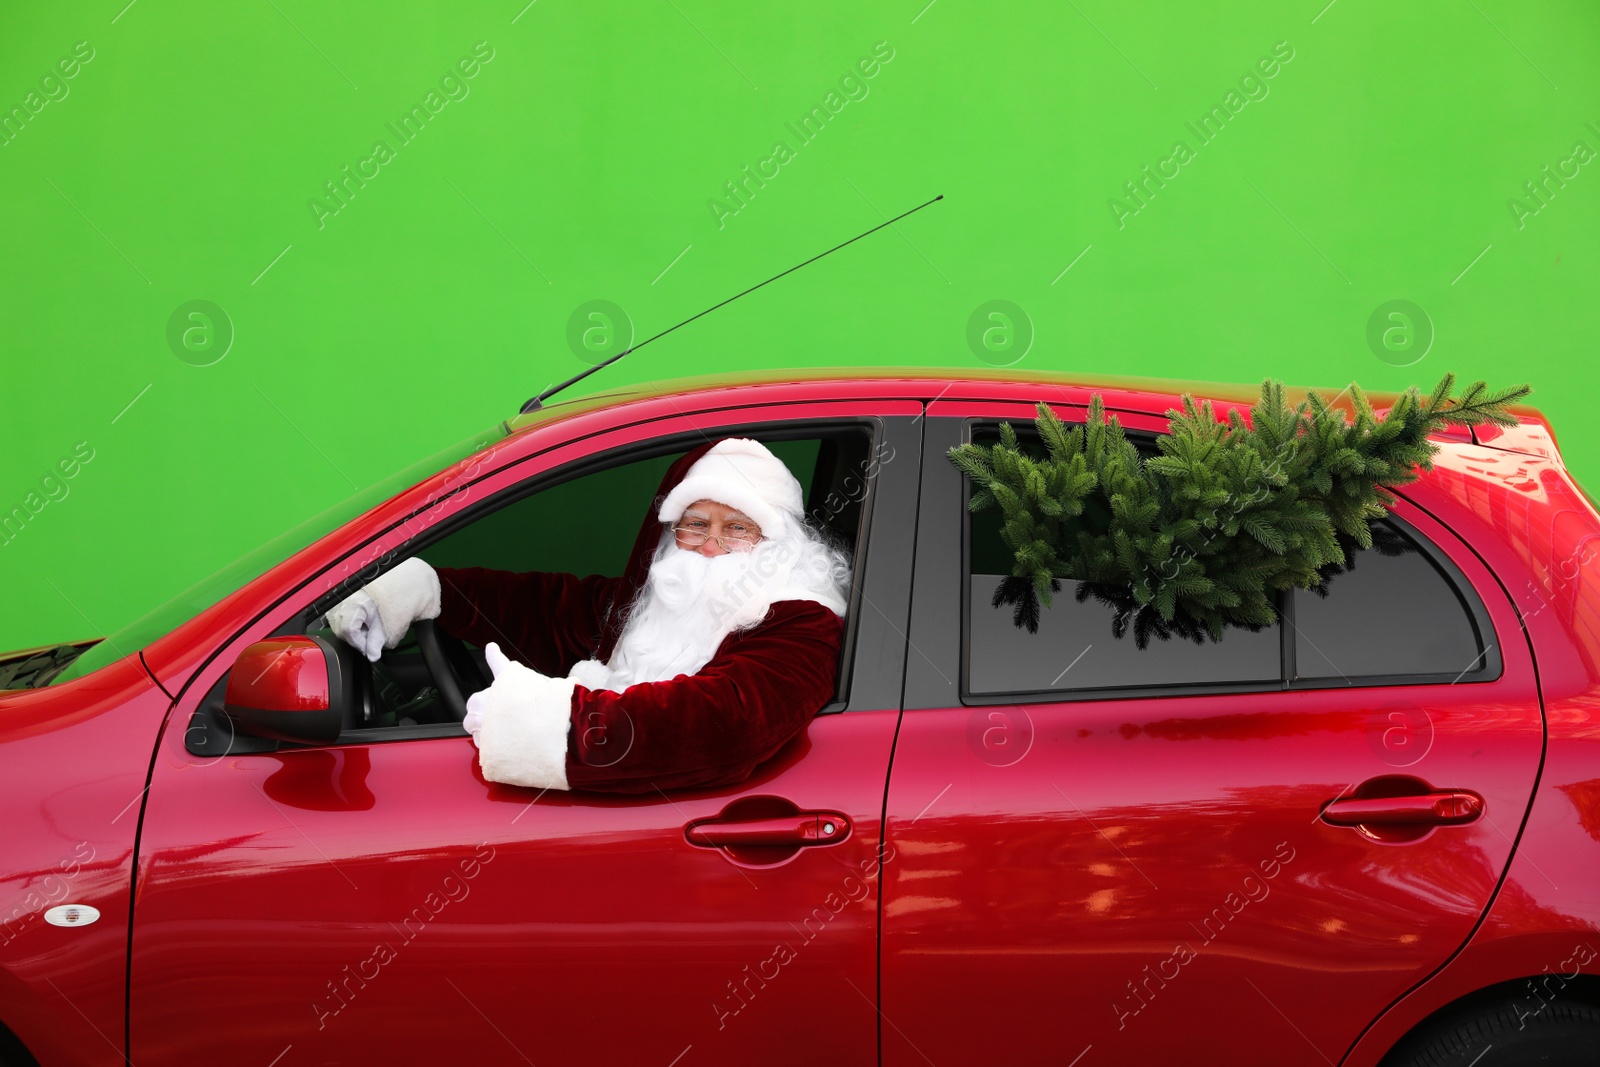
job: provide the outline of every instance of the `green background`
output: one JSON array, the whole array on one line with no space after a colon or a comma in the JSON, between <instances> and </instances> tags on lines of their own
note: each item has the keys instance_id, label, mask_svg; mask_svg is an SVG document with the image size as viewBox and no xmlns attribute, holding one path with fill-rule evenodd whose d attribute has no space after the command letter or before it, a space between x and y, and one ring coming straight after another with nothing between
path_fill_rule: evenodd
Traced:
<instances>
[{"instance_id":1,"label":"green background","mask_svg":"<svg viewBox=\"0 0 1600 1067\"><path fill-rule=\"evenodd\" d=\"M7 5L0 19L0 110L24 109L0 147L0 343L5 373L0 512L48 500L0 545L0 649L104 634L340 498L513 413L525 397L589 365L568 343L568 318L587 300L614 301L642 338L936 194L943 202L677 332L582 384L580 392L683 374L766 367L897 364L974 368L1008 360L968 344L968 317L991 299L1014 303L1032 326L1022 369L1343 387L1430 386L1444 372L1533 385L1580 480L1600 474L1600 430L1582 412L1600 306L1600 167L1587 161L1541 204L1523 189L1585 145L1600 150L1600 14L1591 2L1520 5L1501 0L1381 5L1361 0L1135 7L1096 0L997 6L950 0L767 7L692 0L321 6L301 0L251 0L232 6L113 0L97 4ZM460 82L408 144L390 130L482 41L493 57ZM197 299L216 304L233 336L224 356L202 330L168 341L173 313ZM1392 299L1420 307L1417 334L1369 344L1368 319ZM324 186L370 158L379 139L393 152L334 215ZM1161 164L1182 139L1194 155L1142 206L1123 187ZM1188 127L1233 91L1245 102L1209 144ZM81 40L94 54L69 80L42 82ZM748 166L770 176L741 204L723 189ZM1275 46L1294 54L1271 78L1240 83ZM67 480L49 480L82 441L94 456ZM828 121L806 142L790 126L816 106ZM876 47L893 58L840 85Z\"/></svg>"}]
</instances>

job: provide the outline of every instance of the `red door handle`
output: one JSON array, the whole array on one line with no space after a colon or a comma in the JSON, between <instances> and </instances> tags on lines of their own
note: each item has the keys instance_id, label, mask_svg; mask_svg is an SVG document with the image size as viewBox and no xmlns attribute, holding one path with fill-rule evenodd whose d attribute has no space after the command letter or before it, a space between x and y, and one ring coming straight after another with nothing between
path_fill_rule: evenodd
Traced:
<instances>
[{"instance_id":1,"label":"red door handle","mask_svg":"<svg viewBox=\"0 0 1600 1067\"><path fill-rule=\"evenodd\" d=\"M767 845L792 846L831 844L848 836L849 823L845 816L834 812L799 812L775 818L743 821L706 820L692 823L686 828L686 837L692 844L708 847Z\"/></svg>"},{"instance_id":2,"label":"red door handle","mask_svg":"<svg viewBox=\"0 0 1600 1067\"><path fill-rule=\"evenodd\" d=\"M1353 798L1336 800L1325 806L1321 817L1327 823L1340 826L1402 825L1449 825L1467 823L1477 819L1484 811L1484 800L1476 794L1459 790L1449 790L1416 795L1375 798Z\"/></svg>"}]
</instances>

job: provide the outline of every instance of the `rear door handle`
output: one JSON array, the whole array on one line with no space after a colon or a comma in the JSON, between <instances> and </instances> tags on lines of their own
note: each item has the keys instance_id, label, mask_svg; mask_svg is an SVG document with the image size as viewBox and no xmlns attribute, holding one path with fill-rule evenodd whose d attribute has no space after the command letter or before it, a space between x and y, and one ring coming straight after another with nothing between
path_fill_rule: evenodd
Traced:
<instances>
[{"instance_id":1,"label":"rear door handle","mask_svg":"<svg viewBox=\"0 0 1600 1067\"><path fill-rule=\"evenodd\" d=\"M844 815L836 812L811 811L765 819L742 821L726 821L716 818L691 823L686 829L686 837L690 843L704 847L731 847L761 845L793 846L824 845L843 840L848 834L850 824Z\"/></svg>"},{"instance_id":2,"label":"rear door handle","mask_svg":"<svg viewBox=\"0 0 1600 1067\"><path fill-rule=\"evenodd\" d=\"M1408 796L1340 799L1329 803L1322 812L1322 821L1339 826L1412 825L1454 825L1472 822L1482 815L1485 805L1481 796L1462 790L1448 790Z\"/></svg>"}]
</instances>

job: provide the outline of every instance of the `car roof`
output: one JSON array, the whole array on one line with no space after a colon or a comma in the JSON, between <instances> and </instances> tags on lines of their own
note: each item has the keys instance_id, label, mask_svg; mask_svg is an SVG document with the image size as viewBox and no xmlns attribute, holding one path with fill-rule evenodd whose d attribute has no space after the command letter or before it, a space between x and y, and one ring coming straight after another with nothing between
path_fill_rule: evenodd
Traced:
<instances>
[{"instance_id":1,"label":"car roof","mask_svg":"<svg viewBox=\"0 0 1600 1067\"><path fill-rule=\"evenodd\" d=\"M1259 399L1261 384L1007 368L873 367L820 367L785 370L754 370L679 377L633 383L563 401L554 397L540 409L506 419L506 429L513 433L561 416L642 400L735 392L830 393L840 396L875 396L884 398L1057 400L1068 403L1087 403L1090 393L1101 393L1108 407L1162 413L1186 393L1225 406L1248 407ZM1293 405L1314 390L1329 398L1335 408L1354 410L1347 387L1285 385L1288 402ZM1398 392L1366 392L1374 407L1387 407L1399 397ZM757 400L747 395L734 402Z\"/></svg>"},{"instance_id":2,"label":"car roof","mask_svg":"<svg viewBox=\"0 0 1600 1067\"><path fill-rule=\"evenodd\" d=\"M1217 403L1219 417L1231 406L1247 407L1259 397L1259 388L1227 383L997 369L874 368L822 368L724 373L631 384L566 400L553 399L538 410L510 418L489 435L412 468L421 480L376 504L389 490L374 486L359 515L210 606L194 603L192 619L146 647L147 664L163 686L181 686L199 665L193 656L201 635L220 629L231 630L249 615L293 589L304 576L398 521L480 477L519 460L525 453L542 448L538 431L572 419L559 436L581 439L598 430L715 409L827 400L869 399L1050 401L1083 406L1098 392L1112 411L1164 414L1186 392ZM1464 432L1441 434L1441 460L1451 454L1453 473L1474 482L1492 481L1497 497L1509 492L1491 461L1495 454L1519 461L1523 458L1472 446L1470 436ZM1318 389L1349 411L1349 392ZM1392 404L1395 393L1369 393L1376 408ZM1285 387L1291 405L1305 395L1305 387ZM405 471L396 478L407 483L413 475Z\"/></svg>"}]
</instances>

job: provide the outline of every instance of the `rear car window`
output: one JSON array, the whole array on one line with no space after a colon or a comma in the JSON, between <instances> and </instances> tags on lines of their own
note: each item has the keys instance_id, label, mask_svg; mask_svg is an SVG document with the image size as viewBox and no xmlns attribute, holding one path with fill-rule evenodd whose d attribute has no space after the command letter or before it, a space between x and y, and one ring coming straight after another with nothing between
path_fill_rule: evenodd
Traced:
<instances>
[{"instance_id":1,"label":"rear car window","mask_svg":"<svg viewBox=\"0 0 1600 1067\"><path fill-rule=\"evenodd\" d=\"M1470 607L1453 581L1415 540L1390 521L1376 524L1374 547L1355 554L1348 569L1329 578L1323 591L1294 591L1294 678L1339 683L1350 679L1392 676L1459 676L1485 670L1485 649Z\"/></svg>"},{"instance_id":2,"label":"rear car window","mask_svg":"<svg viewBox=\"0 0 1600 1067\"><path fill-rule=\"evenodd\" d=\"M1041 607L1037 633L1015 624L1012 606L992 603L1013 562L1001 536L998 510L966 515L963 691L976 699L1026 695L1045 700L1056 694L1185 686L1260 688L1320 688L1353 684L1485 680L1499 675L1499 660L1482 636L1489 630L1486 614L1463 577L1403 524L1393 518L1374 524L1374 547L1353 552L1349 564L1317 590L1295 590L1279 597L1279 622L1261 629L1227 626L1221 640L1198 644L1178 636L1151 635L1141 649L1131 625L1116 637L1117 608L1093 598L1076 599L1082 583L1063 578L1050 608ZM972 439L985 445L998 439L993 427L977 426ZM1020 444L1042 455L1037 437L1017 426ZM1141 451L1154 452L1153 439L1130 436ZM1283 640L1286 626L1294 640Z\"/></svg>"},{"instance_id":3,"label":"rear car window","mask_svg":"<svg viewBox=\"0 0 1600 1067\"><path fill-rule=\"evenodd\" d=\"M1090 599L1078 604L1074 598L1079 582L1064 581L1050 608L1041 610L1037 634L1015 626L1010 605L990 606L1003 575L975 574L970 576L968 691L975 694L1085 690L1115 687L1275 681L1280 678L1280 641L1276 627L1255 632L1229 627L1221 642L1198 645L1177 637L1151 637L1145 649L1138 648L1131 627L1119 638L1113 636L1114 608Z\"/></svg>"},{"instance_id":4,"label":"rear car window","mask_svg":"<svg viewBox=\"0 0 1600 1067\"><path fill-rule=\"evenodd\" d=\"M1241 627L1227 627L1222 641L1197 644L1182 637L1151 635L1142 649L1131 625L1114 637L1117 608L1088 596L1080 603L1076 598L1082 583L1063 579L1050 608L1041 608L1037 633L1015 625L1012 606L992 604L995 593L1012 568L1012 554L1001 539L1001 513L994 509L969 516L966 627L966 690L973 695L1064 692L1113 688L1236 683L1277 683L1282 678L1279 631L1275 626L1254 631ZM1014 424L1021 446L1035 456L1045 454L1037 434ZM1129 437L1144 454L1155 454L1153 436L1130 433ZM984 445L998 441L997 429L976 427L973 440Z\"/></svg>"}]
</instances>

